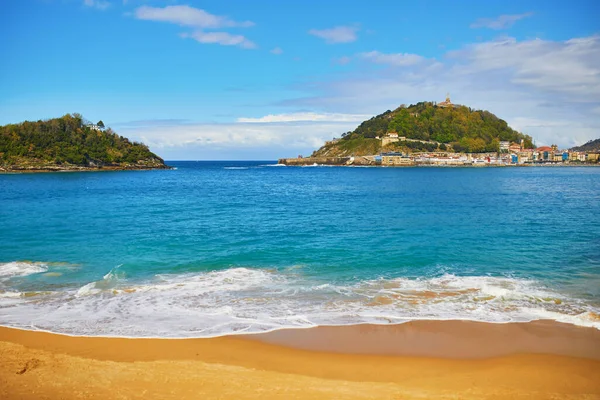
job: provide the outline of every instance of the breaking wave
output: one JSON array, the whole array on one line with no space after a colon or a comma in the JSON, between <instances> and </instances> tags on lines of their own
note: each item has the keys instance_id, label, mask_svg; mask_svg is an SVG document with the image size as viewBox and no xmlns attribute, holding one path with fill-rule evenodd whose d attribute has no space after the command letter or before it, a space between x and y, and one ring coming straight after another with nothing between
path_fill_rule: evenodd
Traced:
<instances>
[{"instance_id":1,"label":"breaking wave","mask_svg":"<svg viewBox=\"0 0 600 400\"><path fill-rule=\"evenodd\" d=\"M42 292L35 295L5 291L0 293L0 324L31 329L38 329L77 335L142 337L209 337L229 334L262 332L284 328L371 323L379 324L398 323L421 319L462 319L497 323L549 319L600 329L600 308L588 299L580 299L548 287L537 281L507 277L442 275L425 279L385 278L350 282L330 282L303 275L301 266L278 270L251 268L236 268L198 273L156 275L144 281L131 281L119 267L114 267L101 279L76 288ZM2 264L2 271L41 272L45 270L42 265L32 263L27 266L11 267Z\"/></svg>"},{"instance_id":2,"label":"breaking wave","mask_svg":"<svg viewBox=\"0 0 600 400\"><path fill-rule=\"evenodd\" d=\"M7 263L0 264L0 280L4 280L9 279L14 277L25 276L40 273L47 271L48 267L46 264L38 262L16 261Z\"/></svg>"}]
</instances>

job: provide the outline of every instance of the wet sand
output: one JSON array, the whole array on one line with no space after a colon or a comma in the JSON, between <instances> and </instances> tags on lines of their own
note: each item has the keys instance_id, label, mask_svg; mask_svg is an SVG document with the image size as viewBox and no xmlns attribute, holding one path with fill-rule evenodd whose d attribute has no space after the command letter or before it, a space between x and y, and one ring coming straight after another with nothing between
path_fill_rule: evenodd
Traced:
<instances>
[{"instance_id":1,"label":"wet sand","mask_svg":"<svg viewBox=\"0 0 600 400\"><path fill-rule=\"evenodd\" d=\"M514 398L533 399L600 399L600 330L545 321L517 324L492 324L461 321L417 321L405 324L381 326L363 325L274 331L268 334L231 336L207 339L139 339L74 337L0 327L0 398L5 399L248 399L292 398L305 399L421 399L425 398L494 399Z\"/></svg>"}]
</instances>

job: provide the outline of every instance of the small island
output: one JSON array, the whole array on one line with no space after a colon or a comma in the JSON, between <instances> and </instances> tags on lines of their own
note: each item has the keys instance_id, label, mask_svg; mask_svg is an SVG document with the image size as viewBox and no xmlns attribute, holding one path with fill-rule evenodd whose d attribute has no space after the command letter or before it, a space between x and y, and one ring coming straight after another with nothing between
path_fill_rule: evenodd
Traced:
<instances>
[{"instance_id":1,"label":"small island","mask_svg":"<svg viewBox=\"0 0 600 400\"><path fill-rule=\"evenodd\" d=\"M145 144L132 141L116 133L110 128L106 128L102 120L95 124L85 120L81 114L67 114L61 117L33 122L27 121L18 124L0 125L0 172L37 172L70 171L129 170L170 169L159 156L151 152Z\"/></svg>"},{"instance_id":2,"label":"small island","mask_svg":"<svg viewBox=\"0 0 600 400\"><path fill-rule=\"evenodd\" d=\"M467 106L453 103L448 95L443 102L420 102L411 106L402 105L394 110L388 110L361 123L354 131L343 133L341 137L328 141L309 157L288 158L280 159L278 163L286 165L371 165L394 166L480 166L573 165L599 165L600 139L577 148L561 150L556 145L536 147L532 137L512 129L507 122L488 111L473 109Z\"/></svg>"}]
</instances>

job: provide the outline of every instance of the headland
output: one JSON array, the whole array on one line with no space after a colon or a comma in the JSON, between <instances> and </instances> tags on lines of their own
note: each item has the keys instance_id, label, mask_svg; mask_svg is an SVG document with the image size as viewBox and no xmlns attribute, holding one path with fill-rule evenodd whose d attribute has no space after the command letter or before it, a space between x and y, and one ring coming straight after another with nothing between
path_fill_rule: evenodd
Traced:
<instances>
[{"instance_id":1,"label":"headland","mask_svg":"<svg viewBox=\"0 0 600 400\"><path fill-rule=\"evenodd\" d=\"M21 172L65 172L170 169L160 157L150 151L146 145L128 139L105 127L102 120L95 124L88 121L78 114L67 114L60 118L0 126L0 173Z\"/></svg>"},{"instance_id":2,"label":"headland","mask_svg":"<svg viewBox=\"0 0 600 400\"><path fill-rule=\"evenodd\" d=\"M600 165L600 139L569 149L561 149L556 145L536 147L532 137L513 129L503 120L486 110L475 110L467 106L453 103L448 96L444 102L420 102L411 106L402 105L394 110L388 110L363 122L354 130L326 142L308 157L284 158L279 160L279 164L297 166L316 165L351 165L358 166L373 165L397 167L432 166L471 166L475 167L494 166L513 166Z\"/></svg>"}]
</instances>

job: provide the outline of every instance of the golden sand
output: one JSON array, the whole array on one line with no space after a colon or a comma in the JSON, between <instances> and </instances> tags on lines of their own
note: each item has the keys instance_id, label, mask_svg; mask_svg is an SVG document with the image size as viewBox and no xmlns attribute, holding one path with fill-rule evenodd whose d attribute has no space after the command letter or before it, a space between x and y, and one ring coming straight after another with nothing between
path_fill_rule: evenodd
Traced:
<instances>
[{"instance_id":1,"label":"golden sand","mask_svg":"<svg viewBox=\"0 0 600 400\"><path fill-rule=\"evenodd\" d=\"M452 321L423 321L394 326L378 326L366 325L278 331L262 335L176 340L72 337L0 327L0 399L323 399L421 399L425 398L466 399L600 399L600 331L549 322L498 325ZM429 356L431 352L440 353L437 357ZM472 342L468 352L466 342Z\"/></svg>"}]
</instances>

